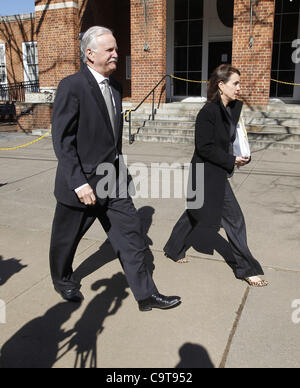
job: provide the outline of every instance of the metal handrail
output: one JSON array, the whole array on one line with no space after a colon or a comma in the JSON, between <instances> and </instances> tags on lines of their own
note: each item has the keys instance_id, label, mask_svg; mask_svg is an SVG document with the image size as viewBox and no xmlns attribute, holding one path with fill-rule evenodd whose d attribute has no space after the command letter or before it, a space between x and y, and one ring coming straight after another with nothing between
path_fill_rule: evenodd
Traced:
<instances>
[{"instance_id":1,"label":"metal handrail","mask_svg":"<svg viewBox=\"0 0 300 388\"><path fill-rule=\"evenodd\" d=\"M132 113L137 111L145 102L152 94L152 107L151 120L153 121L155 120L155 116L159 107L161 100L160 102L160 98L159 101L157 108L155 108L155 92L157 88L161 85L163 81L165 81L168 77L171 78L171 76L169 75L165 75L156 85L141 102L138 106L133 109L130 109L126 110L124 115L125 117L125 121L129 123L129 144L133 144L135 140L135 134L132 134Z\"/></svg>"},{"instance_id":2,"label":"metal handrail","mask_svg":"<svg viewBox=\"0 0 300 388\"><path fill-rule=\"evenodd\" d=\"M32 93L39 92L39 82L37 81L35 82L23 82L11 84L0 85L0 100L3 101L13 101L24 102L25 100L25 93L28 92Z\"/></svg>"}]
</instances>

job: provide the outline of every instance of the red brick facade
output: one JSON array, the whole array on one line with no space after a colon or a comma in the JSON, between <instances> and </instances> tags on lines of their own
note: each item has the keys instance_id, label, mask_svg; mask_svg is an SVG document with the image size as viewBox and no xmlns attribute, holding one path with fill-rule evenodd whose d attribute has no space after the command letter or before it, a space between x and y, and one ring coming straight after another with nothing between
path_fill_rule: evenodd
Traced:
<instances>
[{"instance_id":1,"label":"red brick facade","mask_svg":"<svg viewBox=\"0 0 300 388\"><path fill-rule=\"evenodd\" d=\"M166 73L166 24L167 4L166 0L155 0L146 3L146 9L140 0L131 0L131 38L132 60L132 102L139 102L144 98ZM157 94L159 95L160 89Z\"/></svg>"},{"instance_id":2,"label":"red brick facade","mask_svg":"<svg viewBox=\"0 0 300 388\"><path fill-rule=\"evenodd\" d=\"M16 105L17 123L17 127L18 131L23 132L31 131L33 129L49 129L50 127L52 112L53 108L53 104L37 104L19 103Z\"/></svg>"},{"instance_id":3,"label":"red brick facade","mask_svg":"<svg viewBox=\"0 0 300 388\"><path fill-rule=\"evenodd\" d=\"M79 70L80 66L79 35L79 20L78 9L74 8L69 8L61 9L47 9L36 12L36 33L37 37L39 54L40 84L41 87L56 87L61 79ZM42 1L39 0L35 2L39 6L45 5L50 2L46 0ZM53 0L49 3L52 5L58 3L62 4L60 0Z\"/></svg>"},{"instance_id":4,"label":"red brick facade","mask_svg":"<svg viewBox=\"0 0 300 388\"><path fill-rule=\"evenodd\" d=\"M234 14L233 47L233 65L240 69L242 73L242 95L248 104L253 105L267 105L269 100L273 42L275 3L273 0L261 0L254 1L252 26L252 35L251 32L251 18L250 1L235 1ZM250 40L251 36L253 37L252 48L250 46Z\"/></svg>"},{"instance_id":5,"label":"red brick facade","mask_svg":"<svg viewBox=\"0 0 300 388\"><path fill-rule=\"evenodd\" d=\"M62 78L77 71L80 67L79 34L84 32L93 25L103 25L113 29L118 42L120 58L118 71L115 75L123 84L125 97L136 103L141 101L167 72L167 0L153 0L149 1L135 0L76 0L72 2L65 2L61 0L37 0L35 17L13 22L0 21L0 41L5 42L8 79L10 83L23 81L22 41L37 41L39 60L39 78L41 88L56 88ZM235 0L233 38L233 64L242 70L243 96L248 103L254 105L267 105L269 100L273 41L275 0L253 0L253 47L249 48L250 32L250 0ZM126 79L126 58L131 58L131 80ZM36 119L34 126L43 127L48 126L44 120ZM165 98L165 92L160 89L157 93L157 99L161 94L163 102Z\"/></svg>"},{"instance_id":6,"label":"red brick facade","mask_svg":"<svg viewBox=\"0 0 300 388\"><path fill-rule=\"evenodd\" d=\"M8 83L16 83L24 81L23 54L22 45L23 42L31 42L36 41L35 22L34 14L29 14L29 15L9 17L4 19L4 21L0 22L0 43L5 43L6 47L6 54L7 76Z\"/></svg>"}]
</instances>

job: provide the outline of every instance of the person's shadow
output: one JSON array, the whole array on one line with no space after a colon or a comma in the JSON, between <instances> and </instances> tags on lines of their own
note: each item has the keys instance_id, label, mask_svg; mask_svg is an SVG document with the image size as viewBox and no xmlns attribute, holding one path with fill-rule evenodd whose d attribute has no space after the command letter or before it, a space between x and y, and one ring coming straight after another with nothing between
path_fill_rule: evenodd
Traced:
<instances>
[{"instance_id":1,"label":"person's shadow","mask_svg":"<svg viewBox=\"0 0 300 388\"><path fill-rule=\"evenodd\" d=\"M81 304L64 302L57 305L50 309L46 314L31 321L24 326L5 343L0 352L0 368L14 368L12 369L27 368L35 369L40 368L51 368L68 353L75 350L75 368L94 368L98 367L97 343L98 337L103 331L105 319L109 316L116 314L122 305L123 300L127 298L130 294L125 290L129 287L125 277L121 272L115 275L110 279L105 279L95 282L92 286L92 291L97 291L103 288L102 292L97 295L87 307L82 316L72 330L66 331L62 329L63 325L68 321L73 313L81 307Z\"/></svg>"},{"instance_id":2,"label":"person's shadow","mask_svg":"<svg viewBox=\"0 0 300 388\"><path fill-rule=\"evenodd\" d=\"M63 324L68 321L71 316L80 306L80 304L70 303L63 302L48 310L45 315L32 320L23 327L6 342L1 349L0 362L0 368L8 368L17 369L29 368L33 369L40 368L51 368L57 360L57 355L59 351L59 343L68 338L73 332L65 332L62 328Z\"/></svg>"},{"instance_id":3,"label":"person's shadow","mask_svg":"<svg viewBox=\"0 0 300 388\"><path fill-rule=\"evenodd\" d=\"M18 273L28 266L26 265L22 265L20 260L13 258L5 260L4 261L3 256L0 256L0 286L2 286L14 275Z\"/></svg>"},{"instance_id":4,"label":"person's shadow","mask_svg":"<svg viewBox=\"0 0 300 388\"><path fill-rule=\"evenodd\" d=\"M232 270L234 270L237 264L235 259L231 248L227 240L224 239L218 232L213 229L196 226L195 228L186 241L186 245L188 249L192 247L198 252L204 254L213 255L215 250L224 258L225 262L229 265Z\"/></svg>"},{"instance_id":5,"label":"person's shadow","mask_svg":"<svg viewBox=\"0 0 300 388\"><path fill-rule=\"evenodd\" d=\"M215 368L206 349L199 345L190 343L186 343L180 348L179 354L181 358L180 363L175 367L178 368L184 369L195 368L210 369Z\"/></svg>"},{"instance_id":6,"label":"person's shadow","mask_svg":"<svg viewBox=\"0 0 300 388\"><path fill-rule=\"evenodd\" d=\"M103 288L103 291L96 296L88 306L80 319L76 324L73 331L74 335L67 344L64 345L65 350L61 357L73 350L76 352L74 368L95 368L99 367L99 363L97 349L97 344L98 338L105 328L104 323L105 319L110 316L116 314L121 307L123 300L127 298L130 294L125 290L129 287L126 278L122 273L115 274L111 279L99 280L92 285L92 290L97 291Z\"/></svg>"},{"instance_id":7,"label":"person's shadow","mask_svg":"<svg viewBox=\"0 0 300 388\"><path fill-rule=\"evenodd\" d=\"M85 277L87 277L102 267L111 262L118 259L117 255L108 239L100 247L98 251L85 260L74 272L73 276L76 281L80 283ZM154 258L149 246L153 245L152 240L148 237L148 233L152 224L153 220L153 215L155 212L154 208L150 207L143 207L137 211L141 221L141 232L145 242L146 247L145 254L145 262L152 275L155 268L154 263Z\"/></svg>"}]
</instances>

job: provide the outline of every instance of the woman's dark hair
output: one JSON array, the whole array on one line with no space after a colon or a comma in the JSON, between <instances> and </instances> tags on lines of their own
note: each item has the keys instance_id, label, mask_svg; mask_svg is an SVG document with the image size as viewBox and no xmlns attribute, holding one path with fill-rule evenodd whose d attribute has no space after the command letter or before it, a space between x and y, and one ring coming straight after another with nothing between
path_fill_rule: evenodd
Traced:
<instances>
[{"instance_id":1,"label":"woman's dark hair","mask_svg":"<svg viewBox=\"0 0 300 388\"><path fill-rule=\"evenodd\" d=\"M221 96L219 88L219 84L222 80L225 83L227 83L232 75L233 74L237 74L240 76L241 74L239 70L235 68L228 64L223 64L214 70L214 71L209 81L209 83L207 91L207 98L208 102L220 101L221 100Z\"/></svg>"}]
</instances>

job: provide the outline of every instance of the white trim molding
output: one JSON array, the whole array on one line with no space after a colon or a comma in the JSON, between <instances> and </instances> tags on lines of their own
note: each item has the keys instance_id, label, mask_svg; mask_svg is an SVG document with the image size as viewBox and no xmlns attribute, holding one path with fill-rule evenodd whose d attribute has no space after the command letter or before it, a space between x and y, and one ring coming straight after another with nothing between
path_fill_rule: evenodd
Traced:
<instances>
[{"instance_id":1,"label":"white trim molding","mask_svg":"<svg viewBox=\"0 0 300 388\"><path fill-rule=\"evenodd\" d=\"M41 12L51 10L63 9L70 8L74 8L78 9L79 8L78 3L73 1L68 1L70 2L59 3L47 5L44 5L36 6L35 9L36 12Z\"/></svg>"},{"instance_id":2,"label":"white trim molding","mask_svg":"<svg viewBox=\"0 0 300 388\"><path fill-rule=\"evenodd\" d=\"M2 57L3 62L1 64L4 69L4 74L3 72L4 76L5 74L3 82L2 83L0 78L0 85L2 84L6 84L7 82L7 75L6 58L6 44L4 42L0 41L0 46L2 50L3 58Z\"/></svg>"}]
</instances>

